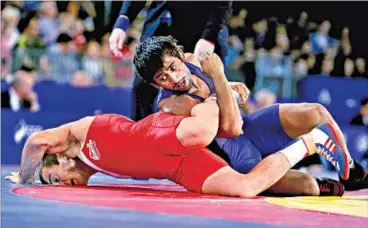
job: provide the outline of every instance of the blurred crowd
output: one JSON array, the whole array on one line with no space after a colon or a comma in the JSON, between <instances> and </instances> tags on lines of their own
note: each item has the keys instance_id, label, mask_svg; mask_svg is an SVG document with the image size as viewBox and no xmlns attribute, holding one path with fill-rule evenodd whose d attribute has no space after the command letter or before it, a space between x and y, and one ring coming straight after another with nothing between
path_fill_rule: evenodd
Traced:
<instances>
[{"instance_id":1,"label":"blurred crowd","mask_svg":"<svg viewBox=\"0 0 368 228\"><path fill-rule=\"evenodd\" d=\"M27 68L31 71L37 72L37 80L54 80L60 83L69 83L75 86L88 86L100 84L115 86L130 87L133 79L133 72L131 63L135 47L139 38L139 26L134 26L129 30L127 41L123 49L124 55L120 58L116 57L110 52L108 39L110 34L106 32L101 33L96 23L96 4L89 2L67 2L65 9L61 9L55 1L42 2L34 1L8 1L2 3L1 22L1 78L5 79L20 69Z\"/></svg>"},{"instance_id":2,"label":"blurred crowd","mask_svg":"<svg viewBox=\"0 0 368 228\"><path fill-rule=\"evenodd\" d=\"M358 77L368 78L366 60L364 57L355 55L350 40L350 32L348 26L342 29L340 37L331 37L329 33L332 26L330 22L326 20L319 24L309 20L307 12L301 12L299 18L293 18L289 17L283 20L275 17L262 19L250 24L247 19L248 11L244 8L238 10L234 10L232 16L229 21L229 36L230 53L227 59L227 65L231 73L238 73L238 79L243 80L249 88L253 89L256 79L256 74L281 76L286 75L293 78L295 82L308 75L314 75L344 77L349 77L353 78Z\"/></svg>"},{"instance_id":3,"label":"blurred crowd","mask_svg":"<svg viewBox=\"0 0 368 228\"><path fill-rule=\"evenodd\" d=\"M139 40L145 13L141 13L128 31L122 57L115 57L109 49L109 37L113 25L122 2L70 2L6 1L1 3L1 78L9 82L20 80L17 75L26 74L33 78L32 82L39 80L51 80L61 83L66 83L79 87L98 85L133 87L134 74L132 60L136 46ZM248 12L245 8L233 9L233 13L228 22L229 34L229 52L225 62L229 80L242 81L255 93L253 103L249 103L248 111L269 105L276 102L276 97L280 95L271 90L267 90L267 86L262 84L262 90L254 90L256 79L264 75L280 76L294 79L293 89L297 88L298 81L308 75L332 76L341 77L359 77L368 78L366 61L363 57L355 55L350 42L350 32L348 27L343 28L340 37L331 37L329 33L332 25L329 21L324 21L318 24L309 20L307 12L301 12L298 18L289 18L282 20L275 17L262 19L248 23ZM28 97L35 97L30 91Z\"/></svg>"}]
</instances>

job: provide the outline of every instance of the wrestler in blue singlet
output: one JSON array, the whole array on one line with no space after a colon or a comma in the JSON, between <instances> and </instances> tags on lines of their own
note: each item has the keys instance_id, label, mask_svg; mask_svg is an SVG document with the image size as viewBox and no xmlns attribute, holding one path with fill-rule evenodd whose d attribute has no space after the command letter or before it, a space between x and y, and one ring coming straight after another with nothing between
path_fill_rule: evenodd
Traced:
<instances>
[{"instance_id":1,"label":"wrestler in blue singlet","mask_svg":"<svg viewBox=\"0 0 368 228\"><path fill-rule=\"evenodd\" d=\"M250 170L265 157L269 155L277 152L286 147L292 140L285 132L280 122L279 113L279 103L271 106L264 108L249 114L243 114L243 130L244 134L234 139L230 139L216 138L216 141L229 157L232 167L239 172L246 173ZM215 88L211 79L204 75L198 67L185 61L185 65L187 66L191 73L197 76L207 83L210 89L210 94L215 93ZM203 102L205 98L193 94L167 90L161 88L157 100L158 103L163 100L173 95L180 95L184 94Z\"/></svg>"}]
</instances>

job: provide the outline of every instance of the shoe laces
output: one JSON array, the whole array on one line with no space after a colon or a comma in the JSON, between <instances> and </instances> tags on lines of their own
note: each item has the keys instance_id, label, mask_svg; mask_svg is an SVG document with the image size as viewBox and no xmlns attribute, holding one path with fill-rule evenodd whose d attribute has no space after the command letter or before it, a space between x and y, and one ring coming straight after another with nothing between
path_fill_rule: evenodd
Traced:
<instances>
[{"instance_id":1,"label":"shoe laces","mask_svg":"<svg viewBox=\"0 0 368 228\"><path fill-rule=\"evenodd\" d=\"M331 153L328 152L330 151L328 151L323 147L319 145L316 146L317 152L317 153L321 155L327 159L335 168L336 166L336 169L340 170L340 168L336 160L332 157Z\"/></svg>"}]
</instances>

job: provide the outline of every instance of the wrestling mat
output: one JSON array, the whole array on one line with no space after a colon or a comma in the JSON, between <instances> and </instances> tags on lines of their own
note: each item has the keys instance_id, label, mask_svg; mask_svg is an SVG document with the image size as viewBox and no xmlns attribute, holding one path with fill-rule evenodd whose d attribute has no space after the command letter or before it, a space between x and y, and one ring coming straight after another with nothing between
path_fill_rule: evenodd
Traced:
<instances>
[{"instance_id":1,"label":"wrestling mat","mask_svg":"<svg viewBox=\"0 0 368 228\"><path fill-rule=\"evenodd\" d=\"M250 199L244 199L197 194L188 192L183 188L168 181L148 180L134 180L130 179L118 180L100 174L93 176L90 187L44 186L17 186L3 181L2 196L2 211L3 227L16 227L20 226L31 227L51 225L55 226L90 227L99 227L103 226L116 227L166 227L170 226L181 227L296 227L368 227L368 190L348 192L342 197L257 197ZM9 172L2 171L3 176Z\"/></svg>"}]
</instances>

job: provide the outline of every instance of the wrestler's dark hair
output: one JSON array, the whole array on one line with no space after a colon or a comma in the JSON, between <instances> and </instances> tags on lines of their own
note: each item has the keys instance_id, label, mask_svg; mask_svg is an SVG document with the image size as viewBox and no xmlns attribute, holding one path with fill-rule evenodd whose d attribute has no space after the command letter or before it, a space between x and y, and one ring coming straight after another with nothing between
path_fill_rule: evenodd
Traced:
<instances>
[{"instance_id":1,"label":"wrestler's dark hair","mask_svg":"<svg viewBox=\"0 0 368 228\"><path fill-rule=\"evenodd\" d=\"M50 183L46 182L42 175L42 171L44 167L51 167L53 165L59 165L59 163L55 154L47 154L45 153L42 159L42 162L39 171L39 177L42 184L48 184Z\"/></svg>"},{"instance_id":2,"label":"wrestler's dark hair","mask_svg":"<svg viewBox=\"0 0 368 228\"><path fill-rule=\"evenodd\" d=\"M136 73L141 77L148 83L154 82L153 78L155 73L163 67L163 58L167 55L183 59L183 47L177 44L178 41L171 36L153 36L146 39L140 43L136 49L136 52L133 61Z\"/></svg>"}]
</instances>

